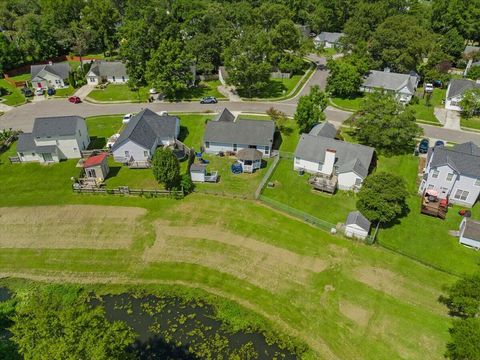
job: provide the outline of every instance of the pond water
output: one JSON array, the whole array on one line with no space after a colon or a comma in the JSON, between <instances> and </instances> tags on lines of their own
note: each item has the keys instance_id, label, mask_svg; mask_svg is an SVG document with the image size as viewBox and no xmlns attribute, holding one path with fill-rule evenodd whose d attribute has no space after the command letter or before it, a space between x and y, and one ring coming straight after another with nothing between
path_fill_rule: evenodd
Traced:
<instances>
[{"instance_id":1,"label":"pond water","mask_svg":"<svg viewBox=\"0 0 480 360\"><path fill-rule=\"evenodd\" d=\"M298 359L295 354L279 347L278 344L268 342L264 335L258 332L249 333L245 332L232 332L220 321L214 318L214 309L210 305L196 301L185 302L180 299L171 297L161 298L154 296L148 296L141 298L136 298L127 293L119 295L110 295L102 297L107 317L110 321L123 321L133 328L138 335L138 339L132 350L138 359L208 359L212 358L229 359ZM92 301L92 305L100 305L100 300Z\"/></svg>"}]
</instances>

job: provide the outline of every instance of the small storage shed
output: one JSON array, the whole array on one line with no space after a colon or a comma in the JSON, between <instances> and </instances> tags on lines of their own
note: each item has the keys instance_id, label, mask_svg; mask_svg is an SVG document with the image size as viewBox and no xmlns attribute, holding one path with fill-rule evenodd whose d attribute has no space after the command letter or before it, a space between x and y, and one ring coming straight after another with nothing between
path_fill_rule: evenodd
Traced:
<instances>
[{"instance_id":1,"label":"small storage shed","mask_svg":"<svg viewBox=\"0 0 480 360\"><path fill-rule=\"evenodd\" d=\"M242 164L243 172L246 173L252 173L256 170L261 168L262 157L262 153L258 150L253 148L241 149L243 150L238 151L236 156L238 161Z\"/></svg>"},{"instance_id":2,"label":"small storage shed","mask_svg":"<svg viewBox=\"0 0 480 360\"><path fill-rule=\"evenodd\" d=\"M190 166L190 170L191 180L194 182L205 182L206 169L206 165L194 163Z\"/></svg>"},{"instance_id":3,"label":"small storage shed","mask_svg":"<svg viewBox=\"0 0 480 360\"><path fill-rule=\"evenodd\" d=\"M345 223L345 235L348 237L352 237L364 240L368 236L371 226L371 222L366 218L358 211L353 211L349 213L349 214Z\"/></svg>"},{"instance_id":4,"label":"small storage shed","mask_svg":"<svg viewBox=\"0 0 480 360\"><path fill-rule=\"evenodd\" d=\"M459 241L460 244L477 249L480 249L480 222L475 221L467 218L464 218L460 224Z\"/></svg>"},{"instance_id":5,"label":"small storage shed","mask_svg":"<svg viewBox=\"0 0 480 360\"><path fill-rule=\"evenodd\" d=\"M100 153L100 154L92 156L85 160L83 166L85 173L85 177L88 179L93 179L98 180L103 182L107 176L109 171L109 167L107 161L108 157L108 153Z\"/></svg>"}]
</instances>

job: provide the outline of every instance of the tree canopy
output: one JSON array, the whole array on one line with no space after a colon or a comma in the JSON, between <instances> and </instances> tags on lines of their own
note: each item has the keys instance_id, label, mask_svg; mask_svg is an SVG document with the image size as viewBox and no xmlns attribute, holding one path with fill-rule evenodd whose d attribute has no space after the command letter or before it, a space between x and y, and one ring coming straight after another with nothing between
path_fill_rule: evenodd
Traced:
<instances>
[{"instance_id":1,"label":"tree canopy","mask_svg":"<svg viewBox=\"0 0 480 360\"><path fill-rule=\"evenodd\" d=\"M476 113L480 112L480 88L473 88L465 91L462 100L460 101L460 105L462 109L462 115L467 118L470 117Z\"/></svg>"},{"instance_id":2,"label":"tree canopy","mask_svg":"<svg viewBox=\"0 0 480 360\"><path fill-rule=\"evenodd\" d=\"M180 179L180 168L178 160L170 149L166 149L159 147L155 152L152 159L152 168L155 179L160 183L164 184L167 189L172 189L179 185Z\"/></svg>"},{"instance_id":3,"label":"tree canopy","mask_svg":"<svg viewBox=\"0 0 480 360\"><path fill-rule=\"evenodd\" d=\"M321 121L325 120L325 116L324 111L327 105L327 100L326 95L322 92L318 86L315 86L310 89L310 93L306 95L300 97L294 117L294 119L297 123L299 127L299 132L308 132L314 126Z\"/></svg>"},{"instance_id":4,"label":"tree canopy","mask_svg":"<svg viewBox=\"0 0 480 360\"><path fill-rule=\"evenodd\" d=\"M329 68L330 72L327 82L326 90L334 96L345 98L353 96L359 92L359 89L362 83L362 75L359 71L356 66L345 61L339 61L329 60L327 63L327 67Z\"/></svg>"}]
</instances>

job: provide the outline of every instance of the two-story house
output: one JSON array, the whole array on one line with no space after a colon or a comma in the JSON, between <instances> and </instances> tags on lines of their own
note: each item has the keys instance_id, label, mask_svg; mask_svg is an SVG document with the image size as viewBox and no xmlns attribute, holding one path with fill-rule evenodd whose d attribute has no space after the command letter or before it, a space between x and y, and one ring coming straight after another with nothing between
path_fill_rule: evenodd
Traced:
<instances>
[{"instance_id":1,"label":"two-story house","mask_svg":"<svg viewBox=\"0 0 480 360\"><path fill-rule=\"evenodd\" d=\"M462 206L473 206L477 200L480 193L480 148L472 142L459 144L449 148L442 146L437 146L429 150L425 170L419 189L419 193L422 194L428 190L433 190L437 192L440 199L448 198L449 202L458 204Z\"/></svg>"},{"instance_id":2,"label":"two-story house","mask_svg":"<svg viewBox=\"0 0 480 360\"><path fill-rule=\"evenodd\" d=\"M77 116L61 116L57 117L35 118L32 133L20 133L17 145L17 154L21 162L36 162L45 163L58 162L62 160L76 158L81 158L81 150L85 150L88 146L90 142L86 124L84 118Z\"/></svg>"}]
</instances>

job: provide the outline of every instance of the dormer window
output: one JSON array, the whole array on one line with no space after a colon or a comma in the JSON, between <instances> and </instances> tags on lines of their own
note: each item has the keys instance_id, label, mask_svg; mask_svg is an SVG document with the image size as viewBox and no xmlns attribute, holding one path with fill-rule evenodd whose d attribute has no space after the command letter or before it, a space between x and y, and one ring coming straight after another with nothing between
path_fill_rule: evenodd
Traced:
<instances>
[{"instance_id":1,"label":"dormer window","mask_svg":"<svg viewBox=\"0 0 480 360\"><path fill-rule=\"evenodd\" d=\"M439 171L435 169L432 171L432 178L438 178L439 174Z\"/></svg>"}]
</instances>

